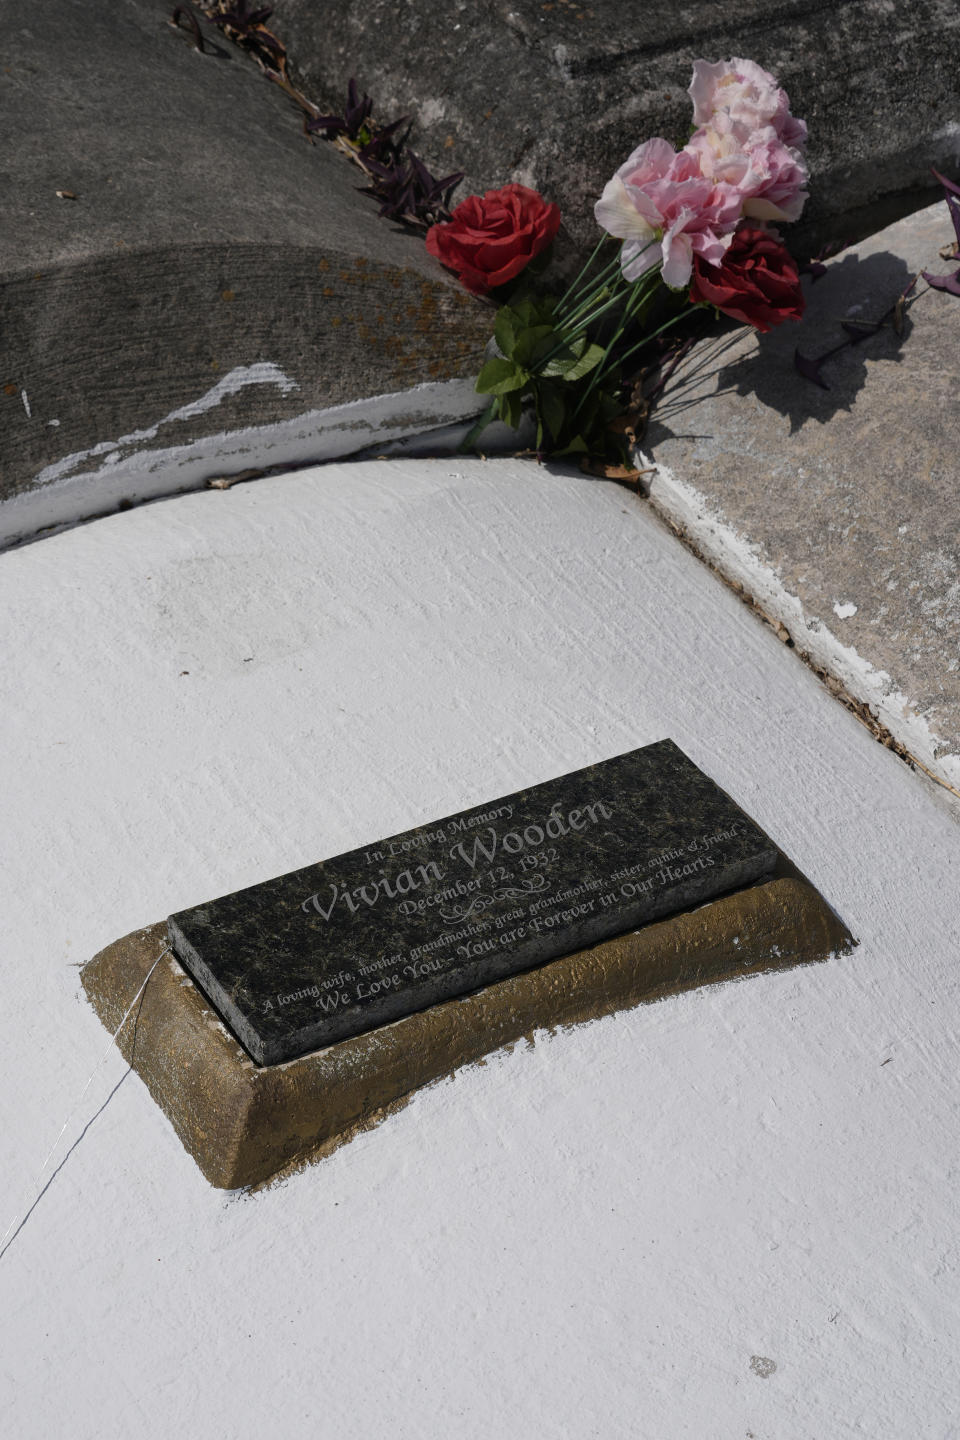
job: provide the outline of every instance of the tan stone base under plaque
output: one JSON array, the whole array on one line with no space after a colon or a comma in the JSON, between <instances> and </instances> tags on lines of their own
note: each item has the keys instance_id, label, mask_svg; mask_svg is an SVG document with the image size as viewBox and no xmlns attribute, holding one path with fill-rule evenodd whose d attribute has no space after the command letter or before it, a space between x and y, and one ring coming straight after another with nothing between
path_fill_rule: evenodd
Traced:
<instances>
[{"instance_id":1,"label":"tan stone base under plaque","mask_svg":"<svg viewBox=\"0 0 960 1440\"><path fill-rule=\"evenodd\" d=\"M410 1092L538 1029L574 1024L704 983L817 960L848 951L855 942L825 902L785 859L776 878L441 1004L370 1032L277 1066L257 1067L233 1038L172 954L163 957L117 1041L207 1178L215 1187L236 1188L256 1184L361 1129ZM166 924L160 922L114 942L85 965L81 977L89 999L108 1030L115 1030L166 942Z\"/></svg>"}]
</instances>

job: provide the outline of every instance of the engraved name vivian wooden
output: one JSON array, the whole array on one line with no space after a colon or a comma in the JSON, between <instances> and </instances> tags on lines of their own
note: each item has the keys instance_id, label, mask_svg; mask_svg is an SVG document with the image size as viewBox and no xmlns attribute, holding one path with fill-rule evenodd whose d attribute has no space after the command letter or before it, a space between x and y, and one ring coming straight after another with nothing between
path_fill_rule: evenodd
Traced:
<instances>
[{"instance_id":1,"label":"engraved name vivian wooden","mask_svg":"<svg viewBox=\"0 0 960 1440\"><path fill-rule=\"evenodd\" d=\"M174 951L254 1060L262 1065L282 1062L715 897L770 875L778 852L749 817L670 741L662 741L170 916L168 930Z\"/></svg>"}]
</instances>

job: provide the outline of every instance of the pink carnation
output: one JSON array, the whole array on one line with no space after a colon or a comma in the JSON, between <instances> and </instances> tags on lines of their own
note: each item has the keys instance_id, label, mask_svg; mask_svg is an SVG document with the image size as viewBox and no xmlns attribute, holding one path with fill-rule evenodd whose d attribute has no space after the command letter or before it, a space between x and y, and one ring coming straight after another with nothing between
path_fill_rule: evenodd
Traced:
<instances>
[{"instance_id":1,"label":"pink carnation","mask_svg":"<svg viewBox=\"0 0 960 1440\"><path fill-rule=\"evenodd\" d=\"M747 142L726 115L719 113L714 118L715 123L697 130L685 147L685 152L694 157L701 173L715 183L726 183L740 190L750 168L750 158L747 148Z\"/></svg>"},{"instance_id":2,"label":"pink carnation","mask_svg":"<svg viewBox=\"0 0 960 1440\"><path fill-rule=\"evenodd\" d=\"M740 192L744 215L763 221L793 221L799 218L807 197L804 187L809 177L802 153L785 145L771 125L753 132L745 139L739 132L738 127L725 112L717 112L713 125L699 129L685 147L687 153L695 157L703 175L716 183L730 184Z\"/></svg>"},{"instance_id":3,"label":"pink carnation","mask_svg":"<svg viewBox=\"0 0 960 1440\"><path fill-rule=\"evenodd\" d=\"M662 278L670 288L684 288L690 281L694 253L711 265L719 265L741 213L742 195L732 184L716 182L702 174L696 154L675 151L665 139L654 138L639 146L609 181L594 209L598 223L611 234L625 241L620 259L625 279L633 281L662 260Z\"/></svg>"},{"instance_id":4,"label":"pink carnation","mask_svg":"<svg viewBox=\"0 0 960 1440\"><path fill-rule=\"evenodd\" d=\"M787 147L771 130L768 136L751 145L749 152L750 166L741 186L744 215L762 221L794 221L799 219L808 194L804 187L809 175L800 151Z\"/></svg>"},{"instance_id":5,"label":"pink carnation","mask_svg":"<svg viewBox=\"0 0 960 1440\"><path fill-rule=\"evenodd\" d=\"M790 114L788 96L771 75L754 62L743 58L713 63L699 60L694 63L693 76L689 91L694 107L694 124L699 127L714 124L717 116L726 115L743 141L754 132L771 126L785 146L796 148L804 144L808 135L805 123Z\"/></svg>"}]
</instances>

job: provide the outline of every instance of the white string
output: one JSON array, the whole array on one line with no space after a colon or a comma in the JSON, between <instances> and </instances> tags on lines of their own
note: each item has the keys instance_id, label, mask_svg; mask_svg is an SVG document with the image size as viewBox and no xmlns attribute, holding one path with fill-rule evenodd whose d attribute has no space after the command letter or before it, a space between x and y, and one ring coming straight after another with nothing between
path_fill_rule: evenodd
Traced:
<instances>
[{"instance_id":1,"label":"white string","mask_svg":"<svg viewBox=\"0 0 960 1440\"><path fill-rule=\"evenodd\" d=\"M124 1025L137 1004L156 968L165 955L171 952L171 946L167 945L156 958L100 1058L88 1078L77 1100L68 1114L49 1152L34 1181L35 1196L20 1221L22 1225L42 1192L41 1180L68 1126L78 1111L91 1084L100 1068L111 1053L114 1045ZM4 1253L8 1238L18 1223L16 1215L0 1241L0 1257Z\"/></svg>"}]
</instances>

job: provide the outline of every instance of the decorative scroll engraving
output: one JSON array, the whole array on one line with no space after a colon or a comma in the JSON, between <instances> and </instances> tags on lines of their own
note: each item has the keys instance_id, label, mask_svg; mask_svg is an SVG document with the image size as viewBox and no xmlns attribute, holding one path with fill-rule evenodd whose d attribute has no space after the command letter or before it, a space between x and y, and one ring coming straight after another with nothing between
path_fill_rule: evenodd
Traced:
<instances>
[{"instance_id":1,"label":"decorative scroll engraving","mask_svg":"<svg viewBox=\"0 0 960 1440\"><path fill-rule=\"evenodd\" d=\"M439 913L447 924L461 923L474 913L479 913L505 899L520 899L543 890L548 884L546 877L540 874L520 882L520 886L509 886L500 888L490 894L480 893L473 898L469 906L453 905L449 911L441 909Z\"/></svg>"}]
</instances>

